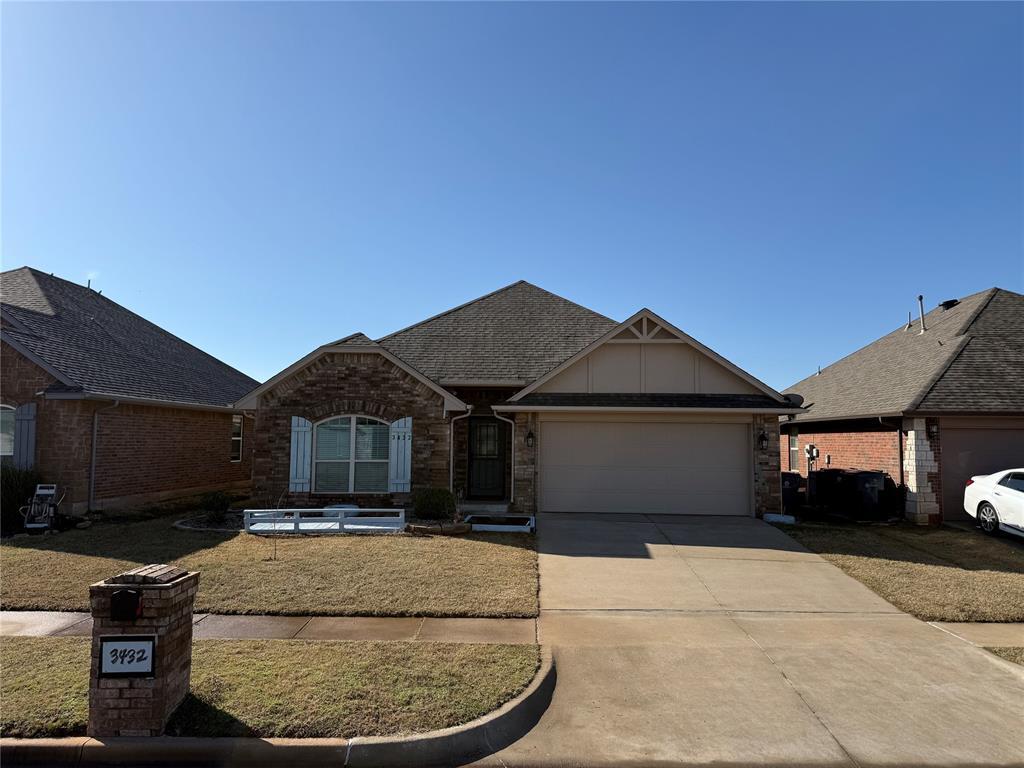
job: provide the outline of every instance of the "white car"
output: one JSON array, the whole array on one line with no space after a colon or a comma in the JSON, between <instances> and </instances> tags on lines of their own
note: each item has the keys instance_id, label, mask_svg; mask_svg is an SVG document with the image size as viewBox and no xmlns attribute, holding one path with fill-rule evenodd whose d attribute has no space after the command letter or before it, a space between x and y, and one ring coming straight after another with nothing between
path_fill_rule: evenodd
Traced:
<instances>
[{"instance_id":1,"label":"white car","mask_svg":"<svg viewBox=\"0 0 1024 768\"><path fill-rule=\"evenodd\" d=\"M993 534L1000 530L1024 536L1024 468L998 471L992 474L975 476L967 481L964 493L964 509L970 515L976 518L983 531L989 534Z\"/></svg>"}]
</instances>

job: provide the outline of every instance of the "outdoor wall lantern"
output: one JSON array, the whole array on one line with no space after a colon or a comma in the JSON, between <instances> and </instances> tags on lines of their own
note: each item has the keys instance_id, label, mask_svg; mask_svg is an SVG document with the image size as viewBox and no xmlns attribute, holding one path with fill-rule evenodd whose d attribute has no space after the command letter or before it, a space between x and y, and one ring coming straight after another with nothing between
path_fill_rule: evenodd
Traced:
<instances>
[{"instance_id":1,"label":"outdoor wall lantern","mask_svg":"<svg viewBox=\"0 0 1024 768\"><path fill-rule=\"evenodd\" d=\"M766 431L762 430L758 438L758 446L761 451L766 451L768 447L769 441L769 437Z\"/></svg>"},{"instance_id":2,"label":"outdoor wall lantern","mask_svg":"<svg viewBox=\"0 0 1024 768\"><path fill-rule=\"evenodd\" d=\"M533 448L534 446L535 438L533 432L529 431L525 438L525 443L528 448Z\"/></svg>"}]
</instances>

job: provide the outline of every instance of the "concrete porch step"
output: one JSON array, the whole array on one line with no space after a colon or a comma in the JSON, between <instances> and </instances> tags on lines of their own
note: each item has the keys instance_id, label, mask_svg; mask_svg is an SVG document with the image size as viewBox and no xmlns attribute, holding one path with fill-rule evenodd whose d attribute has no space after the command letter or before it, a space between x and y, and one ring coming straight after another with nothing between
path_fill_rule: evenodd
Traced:
<instances>
[{"instance_id":1,"label":"concrete porch step","mask_svg":"<svg viewBox=\"0 0 1024 768\"><path fill-rule=\"evenodd\" d=\"M506 515L509 511L509 502L463 502L460 506L460 511L464 516L472 514L483 515Z\"/></svg>"}]
</instances>

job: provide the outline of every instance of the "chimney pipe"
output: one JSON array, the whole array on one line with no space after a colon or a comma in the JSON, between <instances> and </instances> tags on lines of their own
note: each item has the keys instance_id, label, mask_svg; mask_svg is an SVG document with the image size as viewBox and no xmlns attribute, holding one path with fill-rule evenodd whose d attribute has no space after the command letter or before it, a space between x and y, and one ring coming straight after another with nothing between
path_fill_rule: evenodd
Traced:
<instances>
[{"instance_id":1,"label":"chimney pipe","mask_svg":"<svg viewBox=\"0 0 1024 768\"><path fill-rule=\"evenodd\" d=\"M919 310L920 314L921 326L920 333L923 334L927 330L925 324L924 310L923 299L923 295L918 295L917 300L918 298Z\"/></svg>"}]
</instances>

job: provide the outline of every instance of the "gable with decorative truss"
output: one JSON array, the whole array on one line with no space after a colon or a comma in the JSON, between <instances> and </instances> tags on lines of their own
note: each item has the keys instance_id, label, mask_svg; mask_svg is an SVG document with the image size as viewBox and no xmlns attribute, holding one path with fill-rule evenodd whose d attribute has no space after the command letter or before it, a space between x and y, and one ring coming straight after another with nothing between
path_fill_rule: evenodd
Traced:
<instances>
[{"instance_id":1,"label":"gable with decorative truss","mask_svg":"<svg viewBox=\"0 0 1024 768\"><path fill-rule=\"evenodd\" d=\"M603 337L517 394L512 401L532 392L555 393L644 393L767 394L782 401L779 394L645 308Z\"/></svg>"}]
</instances>

